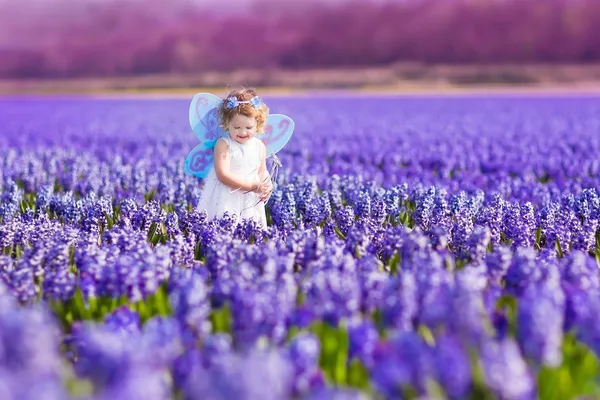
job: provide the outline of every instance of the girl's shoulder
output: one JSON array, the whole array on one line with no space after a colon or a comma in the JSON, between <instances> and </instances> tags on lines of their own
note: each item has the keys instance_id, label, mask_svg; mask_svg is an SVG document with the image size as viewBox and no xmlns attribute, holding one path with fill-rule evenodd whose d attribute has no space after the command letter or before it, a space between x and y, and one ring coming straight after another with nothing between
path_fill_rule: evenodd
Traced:
<instances>
[{"instance_id":1,"label":"girl's shoulder","mask_svg":"<svg viewBox=\"0 0 600 400\"><path fill-rule=\"evenodd\" d=\"M216 144L219 143L224 143L222 144L228 147L232 147L231 146L230 138L226 135L224 135L217 139Z\"/></svg>"},{"instance_id":2,"label":"girl's shoulder","mask_svg":"<svg viewBox=\"0 0 600 400\"><path fill-rule=\"evenodd\" d=\"M225 147L225 148L229 147L229 141L224 137L219 137L215 143L215 149L217 146L221 147Z\"/></svg>"}]
</instances>

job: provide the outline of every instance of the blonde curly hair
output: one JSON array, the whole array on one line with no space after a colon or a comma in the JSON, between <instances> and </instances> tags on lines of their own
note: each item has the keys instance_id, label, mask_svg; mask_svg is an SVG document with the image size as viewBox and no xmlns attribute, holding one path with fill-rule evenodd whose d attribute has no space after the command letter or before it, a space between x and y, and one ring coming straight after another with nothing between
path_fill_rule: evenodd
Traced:
<instances>
[{"instance_id":1,"label":"blonde curly hair","mask_svg":"<svg viewBox=\"0 0 600 400\"><path fill-rule=\"evenodd\" d=\"M226 108L228 97L235 97L240 101L247 101L259 95L254 89L248 88L240 88L232 91L227 95L224 101L219 108L218 112L221 123L221 127L228 131L228 126L232 118L236 115L240 114L249 117L255 118L257 123L257 133L264 133L264 126L267 120L269 113L268 107L263 103L257 108L248 103L240 104L233 108Z\"/></svg>"}]
</instances>

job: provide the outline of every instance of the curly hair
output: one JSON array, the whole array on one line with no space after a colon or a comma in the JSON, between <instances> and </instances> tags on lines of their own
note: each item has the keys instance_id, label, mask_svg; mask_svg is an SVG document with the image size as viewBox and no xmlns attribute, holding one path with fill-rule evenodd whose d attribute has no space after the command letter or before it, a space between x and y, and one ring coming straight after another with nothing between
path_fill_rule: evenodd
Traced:
<instances>
[{"instance_id":1,"label":"curly hair","mask_svg":"<svg viewBox=\"0 0 600 400\"><path fill-rule=\"evenodd\" d=\"M255 117L257 124L257 133L264 133L264 126L269 114L269 108L263 103L257 108L255 108L249 103L241 104L234 108L226 108L227 101L224 101L219 108L218 112L222 127L227 130L229 123L234 116L240 114L249 117ZM248 88L241 88L231 91L225 98L235 97L240 101L247 101L258 95L254 89Z\"/></svg>"}]
</instances>

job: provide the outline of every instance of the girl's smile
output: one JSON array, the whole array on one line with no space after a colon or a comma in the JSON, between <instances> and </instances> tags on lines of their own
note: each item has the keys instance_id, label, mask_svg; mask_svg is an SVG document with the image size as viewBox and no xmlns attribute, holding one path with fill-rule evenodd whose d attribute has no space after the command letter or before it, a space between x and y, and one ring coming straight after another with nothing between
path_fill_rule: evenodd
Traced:
<instances>
[{"instance_id":1,"label":"girl's smile","mask_svg":"<svg viewBox=\"0 0 600 400\"><path fill-rule=\"evenodd\" d=\"M255 118L240 114L236 114L229 122L229 131L232 138L241 144L247 143L255 135L257 123Z\"/></svg>"}]
</instances>

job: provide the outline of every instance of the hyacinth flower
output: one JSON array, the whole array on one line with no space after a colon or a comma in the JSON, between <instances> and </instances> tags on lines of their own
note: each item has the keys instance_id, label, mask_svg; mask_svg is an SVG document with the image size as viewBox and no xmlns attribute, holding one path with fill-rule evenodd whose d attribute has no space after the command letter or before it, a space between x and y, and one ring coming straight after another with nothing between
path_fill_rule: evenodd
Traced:
<instances>
[{"instance_id":1,"label":"hyacinth flower","mask_svg":"<svg viewBox=\"0 0 600 400\"><path fill-rule=\"evenodd\" d=\"M179 322L182 329L190 331L196 337L202 337L210 331L211 325L209 318L211 310L209 292L204 279L200 276L196 274L191 274L186 277L177 283L177 287L173 288L173 282L169 295L169 301L175 319Z\"/></svg>"},{"instance_id":2,"label":"hyacinth flower","mask_svg":"<svg viewBox=\"0 0 600 400\"><path fill-rule=\"evenodd\" d=\"M54 185L42 185L38 190L36 194L35 207L36 213L37 215L44 214L47 212L50 202L50 200L54 191Z\"/></svg>"},{"instance_id":3,"label":"hyacinth flower","mask_svg":"<svg viewBox=\"0 0 600 400\"><path fill-rule=\"evenodd\" d=\"M0 213L0 220L4 221L8 221L14 218L19 210L20 206L20 202L23 200L24 191L13 181L9 181L7 182L3 182L3 186L0 199L1 200Z\"/></svg>"},{"instance_id":4,"label":"hyacinth flower","mask_svg":"<svg viewBox=\"0 0 600 400\"><path fill-rule=\"evenodd\" d=\"M13 295L17 298L20 303L25 304L32 302L35 298L37 294L37 290L34 280L34 271L28 263L26 259L21 259L16 265L8 274L8 285Z\"/></svg>"},{"instance_id":5,"label":"hyacinth flower","mask_svg":"<svg viewBox=\"0 0 600 400\"><path fill-rule=\"evenodd\" d=\"M396 277L392 277L385 285L382 295L381 318L381 323L384 328L389 329L403 331L409 331L413 329L414 320L419 310L419 304L417 288L414 276L411 272L407 271Z\"/></svg>"},{"instance_id":6,"label":"hyacinth flower","mask_svg":"<svg viewBox=\"0 0 600 400\"><path fill-rule=\"evenodd\" d=\"M435 342L434 354L435 372L435 380L442 388L449 399L464 399L471 393L473 382L471 367L469 357L467 352L461 341L450 335L447 334L436 337Z\"/></svg>"},{"instance_id":7,"label":"hyacinth flower","mask_svg":"<svg viewBox=\"0 0 600 400\"><path fill-rule=\"evenodd\" d=\"M70 271L68 265L59 268L48 270L46 271L43 283L43 295L46 300L65 301L69 300L74 295L76 286L76 279L75 274Z\"/></svg>"},{"instance_id":8,"label":"hyacinth flower","mask_svg":"<svg viewBox=\"0 0 600 400\"><path fill-rule=\"evenodd\" d=\"M353 259L350 255L346 254L341 258L333 257L325 257L321 260L313 262L305 273L305 277L301 284L301 289L305 295L305 305L313 309L316 315L320 316L325 321L333 326L337 326L340 321L352 318L357 315L360 309L361 292Z\"/></svg>"},{"instance_id":9,"label":"hyacinth flower","mask_svg":"<svg viewBox=\"0 0 600 400\"><path fill-rule=\"evenodd\" d=\"M479 349L480 359L478 362L483 374L483 378L487 389L491 391L498 398L510 400L527 400L535 398L535 383L534 378L525 361L522 356L517 343L511 338L506 338L498 340L491 339L481 344Z\"/></svg>"},{"instance_id":10,"label":"hyacinth flower","mask_svg":"<svg viewBox=\"0 0 600 400\"><path fill-rule=\"evenodd\" d=\"M421 197L416 200L415 209L413 216L414 221L416 225L420 227L422 231L427 231L430 227L435 205L435 188L431 187Z\"/></svg>"},{"instance_id":11,"label":"hyacinth flower","mask_svg":"<svg viewBox=\"0 0 600 400\"><path fill-rule=\"evenodd\" d=\"M103 290L102 286L102 271L106 267L107 259L110 263L109 252L98 248L96 248L87 252L75 252L75 263L79 272L79 287L85 300L88 301L94 298L98 298Z\"/></svg>"},{"instance_id":12,"label":"hyacinth flower","mask_svg":"<svg viewBox=\"0 0 600 400\"><path fill-rule=\"evenodd\" d=\"M534 250L530 248L518 248L515 252L511 261L511 264L506 273L505 277L506 291L517 296L523 293L524 289L532 282L536 280L539 276L541 272L536 263L536 254Z\"/></svg>"},{"instance_id":13,"label":"hyacinth flower","mask_svg":"<svg viewBox=\"0 0 600 400\"><path fill-rule=\"evenodd\" d=\"M141 329L141 323L140 316L135 312L124 306L123 306L116 309L110 314L105 317L104 322L104 326L109 330L113 332L118 333L126 337L133 336L140 333Z\"/></svg>"},{"instance_id":14,"label":"hyacinth flower","mask_svg":"<svg viewBox=\"0 0 600 400\"><path fill-rule=\"evenodd\" d=\"M511 265L513 254L509 247L503 246L498 246L490 253L486 254L484 261L487 268L487 273L490 280L498 284L500 283L505 276Z\"/></svg>"},{"instance_id":15,"label":"hyacinth flower","mask_svg":"<svg viewBox=\"0 0 600 400\"><path fill-rule=\"evenodd\" d=\"M597 293L600 289L600 276L598 276L597 271L598 265L594 259L580 250L576 250L572 252L561 261L560 266L561 281L563 285L593 293Z\"/></svg>"},{"instance_id":16,"label":"hyacinth flower","mask_svg":"<svg viewBox=\"0 0 600 400\"><path fill-rule=\"evenodd\" d=\"M565 298L565 306L563 330L565 335L573 335L579 341L583 343L591 349L596 355L600 354L600 328L598 323L600 314L600 296L596 290L586 290L569 283L563 283Z\"/></svg>"},{"instance_id":17,"label":"hyacinth flower","mask_svg":"<svg viewBox=\"0 0 600 400\"><path fill-rule=\"evenodd\" d=\"M175 361L184 351L186 342L185 331L177 320L172 317L155 316L147 321L142 328L141 346L154 354L154 358L150 361L150 365L157 369L170 369L174 365Z\"/></svg>"},{"instance_id":18,"label":"hyacinth flower","mask_svg":"<svg viewBox=\"0 0 600 400\"><path fill-rule=\"evenodd\" d=\"M445 284L438 287L427 287L421 306L421 312L418 318L419 323L434 332L445 332L453 334L470 342L479 342L486 336L490 334L490 330L487 311L482 292L487 283L485 279L481 279L481 273L476 271L472 266L460 271L456 285Z\"/></svg>"},{"instance_id":19,"label":"hyacinth flower","mask_svg":"<svg viewBox=\"0 0 600 400\"><path fill-rule=\"evenodd\" d=\"M267 339L276 344L280 344L285 338L286 332L286 328L285 324L286 316L281 313L273 299L277 297L277 288L273 285L266 284L258 286L255 290L248 288L235 290L232 295L231 303L232 330L236 348L240 349L244 349L257 346L260 339Z\"/></svg>"},{"instance_id":20,"label":"hyacinth flower","mask_svg":"<svg viewBox=\"0 0 600 400\"><path fill-rule=\"evenodd\" d=\"M556 238L556 246L558 247L558 251L561 256L570 252L572 240L580 232L580 223L575 214L575 211L570 207L563 205L557 215L555 226Z\"/></svg>"},{"instance_id":21,"label":"hyacinth flower","mask_svg":"<svg viewBox=\"0 0 600 400\"><path fill-rule=\"evenodd\" d=\"M380 243L380 249L378 254L381 259L385 264L390 265L395 255L400 252L406 233L404 227L400 226L401 227L389 227L386 229L385 234Z\"/></svg>"},{"instance_id":22,"label":"hyacinth flower","mask_svg":"<svg viewBox=\"0 0 600 400\"><path fill-rule=\"evenodd\" d=\"M539 221L541 233L541 240L543 243L543 247L548 248L555 249L555 244L557 237L557 230L556 226L557 220L557 216L560 210L560 205L558 202L548 201L544 201L539 213Z\"/></svg>"},{"instance_id":23,"label":"hyacinth flower","mask_svg":"<svg viewBox=\"0 0 600 400\"><path fill-rule=\"evenodd\" d=\"M355 222L355 214L354 209L350 206L345 206L336 212L335 220L336 218L337 225L342 235L347 235L350 229Z\"/></svg>"},{"instance_id":24,"label":"hyacinth flower","mask_svg":"<svg viewBox=\"0 0 600 400\"><path fill-rule=\"evenodd\" d=\"M318 195L318 188L316 180L313 178L309 178L301 182L299 179L298 179L292 183L296 189L294 192L295 202L297 210L300 214L306 215L309 204L314 203Z\"/></svg>"},{"instance_id":25,"label":"hyacinth flower","mask_svg":"<svg viewBox=\"0 0 600 400\"><path fill-rule=\"evenodd\" d=\"M208 368L204 368L201 364L195 363L191 372L182 386L182 399L208 398L217 400L234 399L283 399L290 398L293 392L293 367L287 357L281 352L274 350L255 350L245 354L226 353L214 359L213 364Z\"/></svg>"},{"instance_id":26,"label":"hyacinth flower","mask_svg":"<svg viewBox=\"0 0 600 400\"><path fill-rule=\"evenodd\" d=\"M486 267L481 263L467 264L464 269L454 273L455 283L453 288L454 304L454 311L457 315L454 317L454 321L461 323L467 323L471 329L480 333L483 328L483 323L487 316L486 313L485 302L483 295L485 291L489 286L489 282L486 273Z\"/></svg>"},{"instance_id":27,"label":"hyacinth flower","mask_svg":"<svg viewBox=\"0 0 600 400\"><path fill-rule=\"evenodd\" d=\"M527 289L525 293L518 299L517 322L517 329L516 336L525 357L532 360L538 365L544 364L553 367L559 366L562 361L562 355L563 329L565 308L564 295L558 305L555 294L551 292L555 288L539 286L534 286Z\"/></svg>"},{"instance_id":28,"label":"hyacinth flower","mask_svg":"<svg viewBox=\"0 0 600 400\"><path fill-rule=\"evenodd\" d=\"M106 398L109 394L128 393L138 396L142 393L158 399L167 397L171 390L169 383L165 379L163 366L157 365L154 353L155 349L149 346L140 331L117 331L113 328L93 325L88 323L76 329L73 335L72 345L77 357L74 367L78 375L91 381L99 398ZM138 379L143 375L145 384L140 386Z\"/></svg>"},{"instance_id":29,"label":"hyacinth flower","mask_svg":"<svg viewBox=\"0 0 600 400\"><path fill-rule=\"evenodd\" d=\"M597 250L596 244L597 240L596 236L599 229L599 223L597 219L588 219L590 218L584 220L582 227L577 231L572 244L572 250L580 250L588 253L593 252L594 254Z\"/></svg>"},{"instance_id":30,"label":"hyacinth flower","mask_svg":"<svg viewBox=\"0 0 600 400\"><path fill-rule=\"evenodd\" d=\"M232 344L231 337L227 334L212 334L203 338L200 349L195 342L190 346L184 346L185 350L178 355L173 361L172 366L172 372L174 387L178 389L183 388L190 377L197 373L211 368L214 362L226 354L232 351Z\"/></svg>"},{"instance_id":31,"label":"hyacinth flower","mask_svg":"<svg viewBox=\"0 0 600 400\"><path fill-rule=\"evenodd\" d=\"M303 230L290 234L285 241L285 247L293 257L293 261L297 269L305 269L309 263L320 258L324 253L326 245L325 237L318 234L318 232L311 230ZM275 257L272 254L270 258ZM267 261L268 260L264 260L263 263Z\"/></svg>"},{"instance_id":32,"label":"hyacinth flower","mask_svg":"<svg viewBox=\"0 0 600 400\"><path fill-rule=\"evenodd\" d=\"M66 398L65 390L62 386L60 373L63 363L58 348L60 333L59 329L47 308L39 304L24 308L19 307L5 286L0 283L0 344L3 350L0 359L0 380L3 384L2 394L9 398L33 398L33 389L47 389L49 398Z\"/></svg>"},{"instance_id":33,"label":"hyacinth flower","mask_svg":"<svg viewBox=\"0 0 600 400\"><path fill-rule=\"evenodd\" d=\"M369 254L357 261L357 267L360 271L358 275L361 287L361 311L367 315L371 315L383 306L384 289L390 278L388 273L385 271L381 262L375 255Z\"/></svg>"},{"instance_id":34,"label":"hyacinth flower","mask_svg":"<svg viewBox=\"0 0 600 400\"><path fill-rule=\"evenodd\" d=\"M471 261L475 261L479 262L483 261L487 253L488 247L491 242L491 233L490 229L486 226L476 226L467 240L466 245L466 253L465 258Z\"/></svg>"},{"instance_id":35,"label":"hyacinth flower","mask_svg":"<svg viewBox=\"0 0 600 400\"><path fill-rule=\"evenodd\" d=\"M350 363L355 359L367 368L373 368L373 355L375 351L375 348L379 340L379 334L374 323L369 320L359 322L355 322L348 327L349 344L348 359Z\"/></svg>"},{"instance_id":36,"label":"hyacinth flower","mask_svg":"<svg viewBox=\"0 0 600 400\"><path fill-rule=\"evenodd\" d=\"M357 258L360 258L368 252L371 243L368 232L361 225L361 223L357 223L357 224L350 228L346 235L346 250Z\"/></svg>"},{"instance_id":37,"label":"hyacinth flower","mask_svg":"<svg viewBox=\"0 0 600 400\"><path fill-rule=\"evenodd\" d=\"M14 268L15 261L12 257L6 255L0 254L0 284L8 286L10 282L10 273Z\"/></svg>"},{"instance_id":38,"label":"hyacinth flower","mask_svg":"<svg viewBox=\"0 0 600 400\"><path fill-rule=\"evenodd\" d=\"M487 226L490 232L490 240L495 245L499 244L501 239L501 234L504 228L503 219L505 203L502 197L499 193L495 192L491 194L489 203L482 207L476 216L476 224L484 226Z\"/></svg>"},{"instance_id":39,"label":"hyacinth flower","mask_svg":"<svg viewBox=\"0 0 600 400\"><path fill-rule=\"evenodd\" d=\"M371 382L378 393L386 398L404 398L412 392L424 396L427 392L427 382L435 377L433 350L414 332L404 332L377 344L373 353L373 365L370 370Z\"/></svg>"},{"instance_id":40,"label":"hyacinth flower","mask_svg":"<svg viewBox=\"0 0 600 400\"><path fill-rule=\"evenodd\" d=\"M313 391L306 395L301 397L302 400L365 400L370 399L370 396L358 390L354 389L345 388L327 387L322 387Z\"/></svg>"},{"instance_id":41,"label":"hyacinth flower","mask_svg":"<svg viewBox=\"0 0 600 400\"><path fill-rule=\"evenodd\" d=\"M439 231L448 231L452 225L452 216L450 210L450 206L448 202L448 192L445 188L435 187L434 204L429 223L428 232Z\"/></svg>"},{"instance_id":42,"label":"hyacinth flower","mask_svg":"<svg viewBox=\"0 0 600 400\"><path fill-rule=\"evenodd\" d=\"M308 333L300 333L291 340L287 347L287 355L293 368L293 394L297 396L300 395L313 392L323 387L325 383L325 378L319 366L319 358L321 350L321 345L318 338L312 334Z\"/></svg>"},{"instance_id":43,"label":"hyacinth flower","mask_svg":"<svg viewBox=\"0 0 600 400\"><path fill-rule=\"evenodd\" d=\"M296 189L294 185L290 184L285 187L281 192L275 192L272 202L271 214L273 221L277 227L285 231L290 231L298 222L296 201L294 196Z\"/></svg>"},{"instance_id":44,"label":"hyacinth flower","mask_svg":"<svg viewBox=\"0 0 600 400\"><path fill-rule=\"evenodd\" d=\"M450 245L454 254L459 257L463 254L468 251L467 246L467 242L474 228L472 218L466 213L460 213L454 216L456 222L454 224L451 229L451 236Z\"/></svg>"},{"instance_id":45,"label":"hyacinth flower","mask_svg":"<svg viewBox=\"0 0 600 400\"><path fill-rule=\"evenodd\" d=\"M354 213L356 217L360 220L364 220L364 221L368 220L371 216L371 208L372 210L371 202L371 198L367 192L363 191L359 191L353 205L354 209Z\"/></svg>"}]
</instances>

